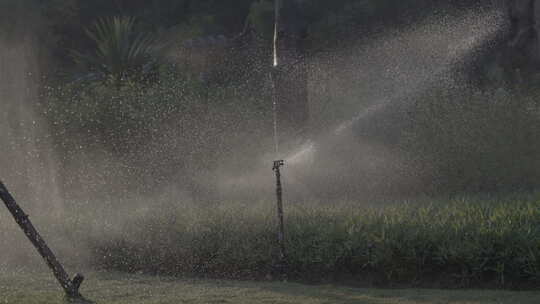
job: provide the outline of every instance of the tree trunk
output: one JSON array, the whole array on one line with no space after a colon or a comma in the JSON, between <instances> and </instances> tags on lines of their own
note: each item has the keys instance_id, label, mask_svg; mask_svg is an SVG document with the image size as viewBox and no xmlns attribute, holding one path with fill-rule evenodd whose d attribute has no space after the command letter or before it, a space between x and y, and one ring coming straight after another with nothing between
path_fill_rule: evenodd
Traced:
<instances>
[{"instance_id":1,"label":"tree trunk","mask_svg":"<svg viewBox=\"0 0 540 304\"><path fill-rule=\"evenodd\" d=\"M298 0L276 0L275 17L274 58L274 82L278 113L278 123L280 127L281 134L303 135L308 118L308 110L307 69L305 61L305 55L307 32L307 22L303 16Z\"/></svg>"},{"instance_id":2,"label":"tree trunk","mask_svg":"<svg viewBox=\"0 0 540 304\"><path fill-rule=\"evenodd\" d=\"M507 0L510 20L510 34L507 53L505 55L506 67L511 69L519 74L524 73L536 73L540 67L540 0Z\"/></svg>"}]
</instances>

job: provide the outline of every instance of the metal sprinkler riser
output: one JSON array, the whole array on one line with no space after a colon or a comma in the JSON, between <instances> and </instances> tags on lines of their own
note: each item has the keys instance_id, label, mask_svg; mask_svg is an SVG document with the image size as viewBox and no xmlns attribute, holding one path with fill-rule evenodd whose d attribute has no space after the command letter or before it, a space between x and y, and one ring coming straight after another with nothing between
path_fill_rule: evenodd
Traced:
<instances>
[{"instance_id":1,"label":"metal sprinkler riser","mask_svg":"<svg viewBox=\"0 0 540 304\"><path fill-rule=\"evenodd\" d=\"M277 269L280 274L285 278L286 274L286 259L285 248L284 225L284 221L283 200L282 198L283 194L281 180L281 173L280 168L285 164L284 160L276 160L273 164L273 171L275 172L276 180L276 190L277 204L278 226L278 237L279 253Z\"/></svg>"}]
</instances>

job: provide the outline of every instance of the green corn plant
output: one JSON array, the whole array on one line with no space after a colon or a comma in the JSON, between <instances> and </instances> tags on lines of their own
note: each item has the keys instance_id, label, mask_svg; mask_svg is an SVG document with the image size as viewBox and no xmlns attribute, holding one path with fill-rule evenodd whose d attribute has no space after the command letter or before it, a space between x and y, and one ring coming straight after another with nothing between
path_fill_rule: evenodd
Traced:
<instances>
[{"instance_id":1,"label":"green corn plant","mask_svg":"<svg viewBox=\"0 0 540 304\"><path fill-rule=\"evenodd\" d=\"M458 287L473 287L479 284L502 287L536 284L540 279L540 235L538 225L540 221L540 200L525 201L509 200L502 201L467 199L436 202L425 205L403 203L378 208L333 205L323 206L289 205L286 221L288 269L291 278L322 279L350 275L385 285L408 284L415 286L436 283ZM164 218L157 213L144 218L125 229L131 236L125 241L98 244L100 256L104 265L112 269L149 271L163 273L183 273L208 274L238 278L261 278L271 271L276 247L275 226L271 205L263 203L247 206L228 203L213 207L186 206L171 212ZM171 214L177 218L173 227L169 219Z\"/></svg>"}]
</instances>

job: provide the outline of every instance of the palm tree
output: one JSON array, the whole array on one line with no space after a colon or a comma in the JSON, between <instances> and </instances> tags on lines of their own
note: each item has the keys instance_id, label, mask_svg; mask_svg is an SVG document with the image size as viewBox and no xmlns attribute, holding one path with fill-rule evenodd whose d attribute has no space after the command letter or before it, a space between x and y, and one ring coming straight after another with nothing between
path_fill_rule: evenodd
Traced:
<instances>
[{"instance_id":1,"label":"palm tree","mask_svg":"<svg viewBox=\"0 0 540 304\"><path fill-rule=\"evenodd\" d=\"M85 30L86 35L95 43L95 49L88 53L73 52L74 57L77 62L83 64L96 71L113 80L116 85L119 85L123 79L129 78L142 79L151 70L152 66L156 63L152 55L155 54L157 46L157 40L153 35L146 33L139 33L135 31L135 18L131 17L112 17L99 19L89 28Z\"/></svg>"}]
</instances>

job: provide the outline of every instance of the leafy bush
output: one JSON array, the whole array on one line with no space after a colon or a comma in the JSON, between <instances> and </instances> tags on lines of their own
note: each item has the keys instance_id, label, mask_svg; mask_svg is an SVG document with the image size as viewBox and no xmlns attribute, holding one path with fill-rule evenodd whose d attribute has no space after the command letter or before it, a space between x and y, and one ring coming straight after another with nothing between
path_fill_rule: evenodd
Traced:
<instances>
[{"instance_id":1,"label":"leafy bush","mask_svg":"<svg viewBox=\"0 0 540 304\"><path fill-rule=\"evenodd\" d=\"M510 191L535 189L540 183L540 142L535 134L540 133L540 105L536 99L537 91L512 92L500 89L496 91L451 93L447 92L418 100L415 107L410 110L410 126L404 128L406 133L403 147L414 155L415 163L429 163L434 166L433 185L438 191L464 191L473 192L509 190Z\"/></svg>"},{"instance_id":2,"label":"leafy bush","mask_svg":"<svg viewBox=\"0 0 540 304\"><path fill-rule=\"evenodd\" d=\"M407 165L404 170L396 170L396 174L407 176L418 176L423 186L422 191L430 193L469 193L503 191L513 192L522 190L529 191L537 188L540 184L540 142L535 134L540 134L540 104L537 99L538 93L535 89L488 89L482 90L459 87L459 89L436 89L428 91L421 95L398 101L355 125L356 134L362 139L384 145L403 156Z\"/></svg>"}]
</instances>

